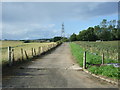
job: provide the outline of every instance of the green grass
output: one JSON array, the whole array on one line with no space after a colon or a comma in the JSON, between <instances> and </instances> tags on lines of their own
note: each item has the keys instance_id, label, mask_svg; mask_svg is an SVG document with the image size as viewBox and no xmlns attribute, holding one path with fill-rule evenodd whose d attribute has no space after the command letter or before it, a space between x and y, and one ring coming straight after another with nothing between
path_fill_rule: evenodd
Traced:
<instances>
[{"instance_id":1,"label":"green grass","mask_svg":"<svg viewBox=\"0 0 120 90\"><path fill-rule=\"evenodd\" d=\"M118 68L116 68L110 65L111 66L99 66L101 67L96 66L92 66L92 64L101 64L102 62L102 57L98 55L94 55L94 54L88 51L87 50L87 55L86 53L87 59L87 69L91 72L95 74L98 74L103 75L109 77L118 79L119 78L118 75ZM76 59L78 64L82 67L83 65L83 54L85 50L86 49L84 49L79 45L75 43L70 43L71 50L72 54L75 58ZM105 59L105 63L118 63L118 61L110 59Z\"/></svg>"},{"instance_id":2,"label":"green grass","mask_svg":"<svg viewBox=\"0 0 120 90\"><path fill-rule=\"evenodd\" d=\"M81 67L83 64L83 59L82 61L83 57L83 52L84 52L82 48L80 48L80 46L74 43L70 43L71 50L72 54L77 61L77 64L78 62Z\"/></svg>"},{"instance_id":3,"label":"green grass","mask_svg":"<svg viewBox=\"0 0 120 90\"><path fill-rule=\"evenodd\" d=\"M89 71L95 74L97 74L105 76L116 79L120 79L119 74L119 69L115 67L114 67L111 65L107 66L99 66L101 67L93 66L89 67L88 70Z\"/></svg>"}]
</instances>

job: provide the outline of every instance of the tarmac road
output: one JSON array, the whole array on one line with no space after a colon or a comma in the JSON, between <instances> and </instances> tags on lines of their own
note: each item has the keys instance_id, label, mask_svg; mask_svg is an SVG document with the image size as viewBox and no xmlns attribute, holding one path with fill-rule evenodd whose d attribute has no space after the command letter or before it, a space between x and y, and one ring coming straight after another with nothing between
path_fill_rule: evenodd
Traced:
<instances>
[{"instance_id":1,"label":"tarmac road","mask_svg":"<svg viewBox=\"0 0 120 90\"><path fill-rule=\"evenodd\" d=\"M117 86L111 84L101 80L97 79L81 70L76 70L74 69L79 67L78 66L75 62L75 61L72 56L70 50L69 43L64 43L53 51L37 59L21 65L13 69L8 69L5 74L3 72L3 78L2 87L5 88L117 88Z\"/></svg>"}]
</instances>

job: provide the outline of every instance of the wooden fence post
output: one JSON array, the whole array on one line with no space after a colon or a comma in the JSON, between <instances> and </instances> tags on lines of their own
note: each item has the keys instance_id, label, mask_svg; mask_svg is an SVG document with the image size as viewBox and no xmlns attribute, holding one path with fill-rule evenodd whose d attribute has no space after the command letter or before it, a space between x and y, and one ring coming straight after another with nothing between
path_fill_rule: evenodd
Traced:
<instances>
[{"instance_id":1,"label":"wooden fence post","mask_svg":"<svg viewBox=\"0 0 120 90\"><path fill-rule=\"evenodd\" d=\"M22 61L24 58L23 53L23 49L21 47L21 49Z\"/></svg>"},{"instance_id":2,"label":"wooden fence post","mask_svg":"<svg viewBox=\"0 0 120 90\"><path fill-rule=\"evenodd\" d=\"M12 51L10 45L8 48L8 54L9 66L12 66L12 54L11 56Z\"/></svg>"},{"instance_id":3,"label":"wooden fence post","mask_svg":"<svg viewBox=\"0 0 120 90\"><path fill-rule=\"evenodd\" d=\"M14 55L14 49L12 49L12 58L13 64L15 62Z\"/></svg>"},{"instance_id":4,"label":"wooden fence post","mask_svg":"<svg viewBox=\"0 0 120 90\"><path fill-rule=\"evenodd\" d=\"M86 50L83 55L83 69L86 69Z\"/></svg>"},{"instance_id":5,"label":"wooden fence post","mask_svg":"<svg viewBox=\"0 0 120 90\"><path fill-rule=\"evenodd\" d=\"M102 55L102 64L104 64L104 52Z\"/></svg>"},{"instance_id":6,"label":"wooden fence post","mask_svg":"<svg viewBox=\"0 0 120 90\"><path fill-rule=\"evenodd\" d=\"M33 51L33 47L31 50L32 52L32 56L34 56Z\"/></svg>"},{"instance_id":7,"label":"wooden fence post","mask_svg":"<svg viewBox=\"0 0 120 90\"><path fill-rule=\"evenodd\" d=\"M34 52L36 57L36 51L34 47Z\"/></svg>"},{"instance_id":8,"label":"wooden fence post","mask_svg":"<svg viewBox=\"0 0 120 90\"><path fill-rule=\"evenodd\" d=\"M26 57L26 59L29 59L27 54L26 50L24 50Z\"/></svg>"},{"instance_id":9,"label":"wooden fence post","mask_svg":"<svg viewBox=\"0 0 120 90\"><path fill-rule=\"evenodd\" d=\"M43 47L41 45L41 53L43 53Z\"/></svg>"}]
</instances>

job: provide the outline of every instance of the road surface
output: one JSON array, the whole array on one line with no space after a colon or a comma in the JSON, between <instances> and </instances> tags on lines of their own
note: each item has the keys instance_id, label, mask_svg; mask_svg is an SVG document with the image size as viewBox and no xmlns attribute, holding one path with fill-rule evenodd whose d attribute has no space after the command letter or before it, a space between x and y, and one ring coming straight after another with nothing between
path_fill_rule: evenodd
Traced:
<instances>
[{"instance_id":1,"label":"road surface","mask_svg":"<svg viewBox=\"0 0 120 90\"><path fill-rule=\"evenodd\" d=\"M14 69L7 69L6 73L4 74L3 72L3 88L117 88L117 86L111 84L101 80L97 79L81 70L77 70L74 68L78 68L75 62L75 61L72 56L70 50L69 43L64 43L53 51L48 53L48 54L38 58L37 59L24 64L19 65L21 66L14 67Z\"/></svg>"}]
</instances>

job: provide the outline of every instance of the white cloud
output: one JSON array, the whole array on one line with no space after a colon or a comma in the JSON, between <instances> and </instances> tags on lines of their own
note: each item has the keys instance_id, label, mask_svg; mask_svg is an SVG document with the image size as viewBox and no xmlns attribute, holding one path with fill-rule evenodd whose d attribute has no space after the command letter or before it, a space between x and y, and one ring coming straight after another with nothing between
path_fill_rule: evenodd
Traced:
<instances>
[{"instance_id":1,"label":"white cloud","mask_svg":"<svg viewBox=\"0 0 120 90\"><path fill-rule=\"evenodd\" d=\"M16 26L9 24L4 24L3 27L3 32L2 33L3 39L32 39L47 38L54 37L55 35L59 35L59 31L54 29L55 25L55 24L40 25L38 24L29 24L31 25L27 24L25 25L27 26L23 25L16 25Z\"/></svg>"}]
</instances>

